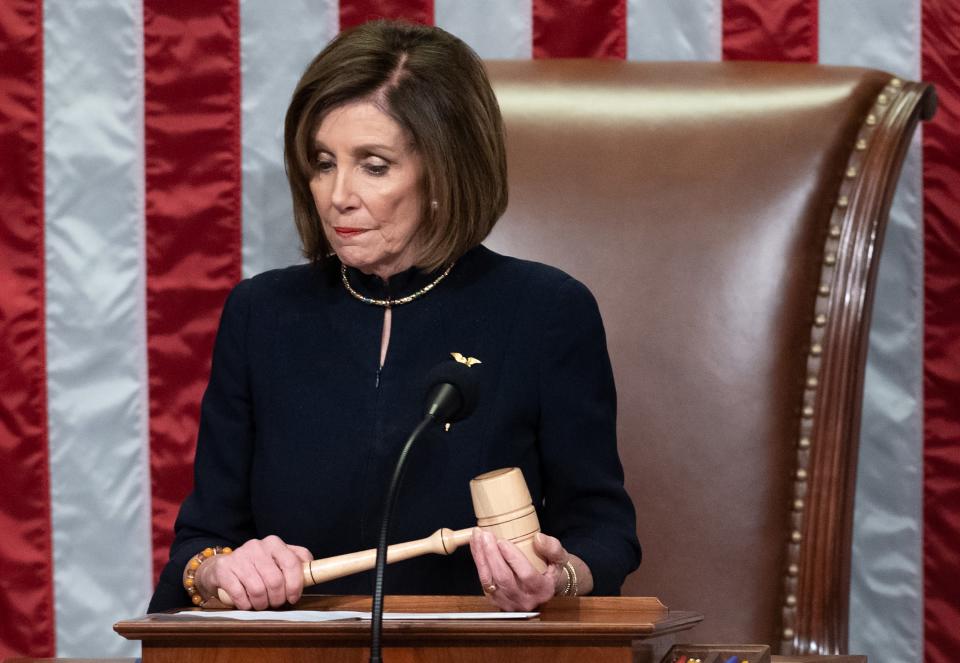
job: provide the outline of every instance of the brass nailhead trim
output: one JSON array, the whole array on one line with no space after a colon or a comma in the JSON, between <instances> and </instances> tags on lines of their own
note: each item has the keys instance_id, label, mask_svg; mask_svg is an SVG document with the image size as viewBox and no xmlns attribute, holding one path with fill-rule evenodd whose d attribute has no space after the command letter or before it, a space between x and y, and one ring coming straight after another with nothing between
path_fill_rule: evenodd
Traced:
<instances>
[{"instance_id":1,"label":"brass nailhead trim","mask_svg":"<svg viewBox=\"0 0 960 663\"><path fill-rule=\"evenodd\" d=\"M884 111L880 108L888 105L898 89L903 85L899 79L895 78L888 83L895 90L890 94L882 93L877 96L875 108L879 110L869 113L864 120L865 127L873 127L878 123L879 113ZM829 238L827 247L834 249L824 251L824 268L834 266L838 259L836 244L830 244L830 241L840 239L843 230L839 224L833 222L828 229ZM804 499L798 496L803 488L797 484L792 505L794 526L798 527L805 506ZM804 457L811 445L810 433L804 432L798 440L798 465L804 464ZM810 398L809 394L820 386L816 372L811 372L806 379L807 394L804 398ZM828 275L824 275L824 281L819 286L817 292L818 296L827 297L832 293ZM827 311L815 315L813 326L821 329L826 325L828 318ZM837 196L836 207L841 210L847 209L850 204L849 193ZM794 610L798 600L797 595L793 593L785 596L785 610ZM849 163L844 173L846 179L855 179L859 173L858 166ZM860 136L855 143L855 151L864 152L869 145L867 136ZM821 356L823 348L820 342L813 342L809 351L810 357L817 358ZM787 625L782 631L782 636L788 645L795 638L795 630ZM786 569L786 577L793 578L799 575L799 565L792 562ZM808 478L808 470L803 467L798 467L795 473L796 481L805 482ZM813 417L814 409L812 405L803 405L802 416L806 422ZM803 537L799 528L790 533L791 544L800 544ZM805 422L801 430L806 431L810 425Z\"/></svg>"},{"instance_id":2,"label":"brass nailhead trim","mask_svg":"<svg viewBox=\"0 0 960 663\"><path fill-rule=\"evenodd\" d=\"M903 87L902 86L902 81L898 78L892 78L889 83L892 87L897 88Z\"/></svg>"}]
</instances>

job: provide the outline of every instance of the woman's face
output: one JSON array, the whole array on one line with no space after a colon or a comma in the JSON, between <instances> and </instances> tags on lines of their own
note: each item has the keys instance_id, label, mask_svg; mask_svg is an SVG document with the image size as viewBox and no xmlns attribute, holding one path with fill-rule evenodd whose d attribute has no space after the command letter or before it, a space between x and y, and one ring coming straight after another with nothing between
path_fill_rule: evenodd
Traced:
<instances>
[{"instance_id":1,"label":"woman's face","mask_svg":"<svg viewBox=\"0 0 960 663\"><path fill-rule=\"evenodd\" d=\"M420 187L422 171L421 160L403 129L391 118L370 102L355 102L334 109L326 115L315 134L314 171L310 186L327 241L343 263L385 279L414 265L418 256L416 237L422 209Z\"/></svg>"}]
</instances>

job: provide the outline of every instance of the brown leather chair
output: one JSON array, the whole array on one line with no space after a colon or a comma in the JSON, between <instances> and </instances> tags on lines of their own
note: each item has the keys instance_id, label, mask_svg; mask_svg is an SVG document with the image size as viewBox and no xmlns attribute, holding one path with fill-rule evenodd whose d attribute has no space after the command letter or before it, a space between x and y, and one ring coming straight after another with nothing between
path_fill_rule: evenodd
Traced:
<instances>
[{"instance_id":1,"label":"brown leather chair","mask_svg":"<svg viewBox=\"0 0 960 663\"><path fill-rule=\"evenodd\" d=\"M572 61L491 62L490 70L507 126L512 203L490 242L492 248L557 265L589 285L603 313L618 386L620 446L628 488L636 504L645 560L623 589L628 594L659 596L670 607L702 611L706 618L693 637L701 641L764 642L785 653L841 653L846 647L853 491L867 335L879 248L902 160L919 117L930 117L936 102L930 86L900 81L877 70L771 63L639 63Z\"/></svg>"}]
</instances>

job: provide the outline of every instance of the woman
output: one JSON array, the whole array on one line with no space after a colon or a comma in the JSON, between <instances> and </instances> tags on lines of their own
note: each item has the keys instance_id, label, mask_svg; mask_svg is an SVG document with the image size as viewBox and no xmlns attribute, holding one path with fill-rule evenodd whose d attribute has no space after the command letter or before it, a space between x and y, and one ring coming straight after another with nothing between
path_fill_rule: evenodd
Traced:
<instances>
[{"instance_id":1,"label":"woman","mask_svg":"<svg viewBox=\"0 0 960 663\"><path fill-rule=\"evenodd\" d=\"M311 62L295 90L285 121L285 156L297 226L309 264L269 272L239 283L225 304L201 415L193 492L181 507L170 557L150 606L151 612L205 601L223 587L239 609L262 609L298 600L302 592L301 566L305 561L375 547L383 494L401 446L423 412L420 381L430 368L455 352L478 359L481 399L473 416L448 430L432 430L413 448L395 510L391 542L420 538L440 527L463 528L474 520L467 482L474 476L501 467L520 466L534 498L543 531L534 545L549 566L540 574L513 545L476 530L468 551L409 560L387 570L388 593L486 594L503 610L530 610L558 593L614 594L639 561L633 507L624 489L615 436L615 392L600 318L594 299L583 285L556 269L495 254L480 244L507 206L506 167L501 116L480 60L463 42L436 28L375 21L340 35ZM359 574L319 585L323 593L370 593L370 574ZM201 554L231 547L233 554Z\"/></svg>"}]
</instances>

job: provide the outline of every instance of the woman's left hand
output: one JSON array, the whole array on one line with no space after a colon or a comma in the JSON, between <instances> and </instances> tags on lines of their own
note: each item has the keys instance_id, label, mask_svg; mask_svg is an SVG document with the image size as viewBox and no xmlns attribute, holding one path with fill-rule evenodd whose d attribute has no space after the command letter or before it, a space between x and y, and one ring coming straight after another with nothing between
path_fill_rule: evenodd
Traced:
<instances>
[{"instance_id":1,"label":"woman's left hand","mask_svg":"<svg viewBox=\"0 0 960 663\"><path fill-rule=\"evenodd\" d=\"M547 569L541 574L515 545L505 540L497 541L492 534L475 527L471 537L470 546L481 584L485 592L496 606L505 611L532 611L555 595L564 576L562 567L571 557L556 538L538 532L534 541L534 549L547 563Z\"/></svg>"}]
</instances>

